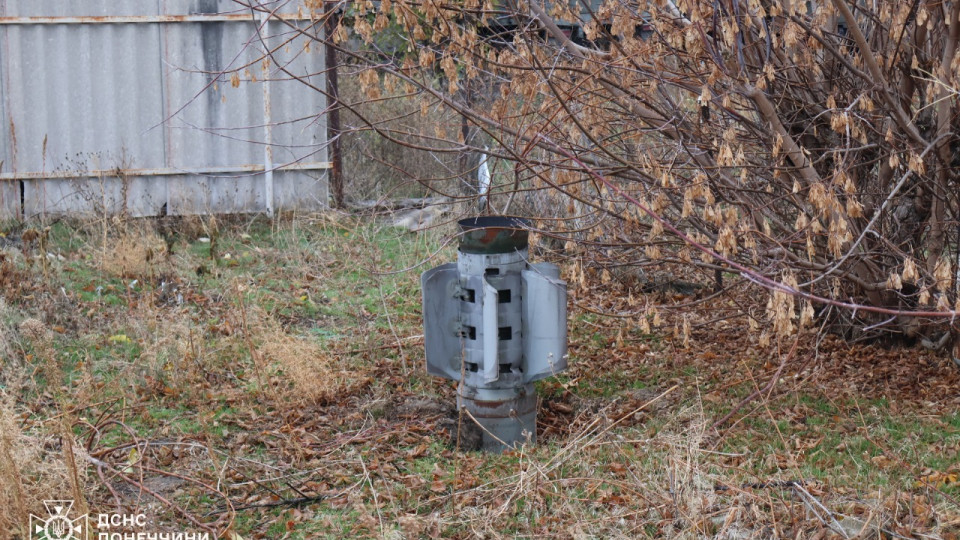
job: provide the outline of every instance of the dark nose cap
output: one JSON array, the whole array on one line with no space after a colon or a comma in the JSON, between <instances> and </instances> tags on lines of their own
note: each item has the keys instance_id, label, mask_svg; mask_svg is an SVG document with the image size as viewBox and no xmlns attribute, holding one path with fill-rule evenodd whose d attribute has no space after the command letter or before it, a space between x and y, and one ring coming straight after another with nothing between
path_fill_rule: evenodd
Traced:
<instances>
[{"instance_id":1,"label":"dark nose cap","mask_svg":"<svg viewBox=\"0 0 960 540\"><path fill-rule=\"evenodd\" d=\"M461 232L459 240L459 250L466 253L485 254L510 253L527 247L531 222L527 219L513 216L479 216L458 221Z\"/></svg>"}]
</instances>

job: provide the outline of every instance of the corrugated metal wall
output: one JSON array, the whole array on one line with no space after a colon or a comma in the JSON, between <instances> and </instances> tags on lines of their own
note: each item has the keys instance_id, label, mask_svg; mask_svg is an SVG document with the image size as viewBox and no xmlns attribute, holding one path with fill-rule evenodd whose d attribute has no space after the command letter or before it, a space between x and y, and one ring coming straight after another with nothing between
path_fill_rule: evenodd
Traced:
<instances>
[{"instance_id":1,"label":"corrugated metal wall","mask_svg":"<svg viewBox=\"0 0 960 540\"><path fill-rule=\"evenodd\" d=\"M324 54L319 44L298 36L286 24L311 25L296 2L284 2L278 12L286 21L265 21L231 0L85 0L81 2L21 0L0 0L0 163L0 218L65 213L80 214L124 211L133 216L171 214L253 212L289 209L315 210L327 205L325 97L283 72L288 71L324 89ZM264 46L274 49L273 62L262 63ZM239 81L230 74L238 69Z\"/></svg>"}]
</instances>

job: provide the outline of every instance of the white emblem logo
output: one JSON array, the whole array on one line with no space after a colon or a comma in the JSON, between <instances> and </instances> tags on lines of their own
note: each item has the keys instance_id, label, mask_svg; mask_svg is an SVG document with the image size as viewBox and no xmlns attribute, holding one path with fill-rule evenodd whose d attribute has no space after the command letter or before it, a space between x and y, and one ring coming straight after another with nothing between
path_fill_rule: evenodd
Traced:
<instances>
[{"instance_id":1,"label":"white emblem logo","mask_svg":"<svg viewBox=\"0 0 960 540\"><path fill-rule=\"evenodd\" d=\"M84 531L87 525L87 514L71 520L69 514L75 501L69 500L50 500L43 502L48 514L46 519L30 514L30 533L32 539L55 540L85 540Z\"/></svg>"}]
</instances>

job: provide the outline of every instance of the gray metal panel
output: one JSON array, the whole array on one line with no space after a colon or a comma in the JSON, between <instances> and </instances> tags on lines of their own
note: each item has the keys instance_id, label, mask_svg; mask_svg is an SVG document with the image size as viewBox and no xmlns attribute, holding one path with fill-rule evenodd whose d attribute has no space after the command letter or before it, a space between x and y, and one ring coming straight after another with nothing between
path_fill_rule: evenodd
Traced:
<instances>
[{"instance_id":1,"label":"gray metal panel","mask_svg":"<svg viewBox=\"0 0 960 540\"><path fill-rule=\"evenodd\" d=\"M0 160L5 162L0 172L82 177L85 171L120 168L135 169L173 169L189 175L184 177L153 177L127 182L126 202L116 204L132 213L160 211L170 188L183 190L170 195L178 208L224 208L239 212L264 211L267 207L264 197L264 173L210 179L196 174L199 169L218 167L248 169L253 165L265 166L265 144L273 141L273 168L296 162L326 162L324 121L314 118L326 107L324 95L279 73L274 67L271 73L271 134L267 134L264 105L264 75L256 61L262 52L255 35L256 22L235 20L250 13L231 0L98 0L68 1L0 0L0 16L47 18L0 25ZM314 210L327 206L326 172L320 170L274 172L276 208ZM80 196L72 191L101 184L87 179L68 182L61 178L45 190L32 183L30 210L66 212L96 210L82 203L98 197L98 192ZM306 53L302 36L276 52L275 60L323 87L323 63L322 49L313 45ZM0 216L17 213L9 201L19 202L18 182L0 179ZM157 22L152 16L202 15L230 16L210 22L176 21ZM298 15L302 1L282 1L267 7L281 7L278 13ZM221 72L250 63L249 71L241 70L238 88ZM291 32L285 23L270 22L269 32ZM75 17L120 17L132 17L136 20L108 21ZM148 200L133 200L136 189ZM10 135L11 124L16 134L16 144ZM186 187L186 177L197 185ZM74 17L59 23L56 17Z\"/></svg>"},{"instance_id":2,"label":"gray metal panel","mask_svg":"<svg viewBox=\"0 0 960 540\"><path fill-rule=\"evenodd\" d=\"M86 25L21 26L7 28L10 53L6 62L11 79L8 98L10 119L16 127L17 149L17 167L19 171L64 171L119 168L142 168L162 166L162 129L148 129L162 121L161 110L155 104L161 103L159 61L150 62L138 61L130 51L158 52L159 33L156 25L117 24L92 26Z\"/></svg>"},{"instance_id":3,"label":"gray metal panel","mask_svg":"<svg viewBox=\"0 0 960 540\"><path fill-rule=\"evenodd\" d=\"M6 182L0 181L0 220L15 219L20 217L20 196L19 183L15 182Z\"/></svg>"},{"instance_id":4,"label":"gray metal panel","mask_svg":"<svg viewBox=\"0 0 960 540\"><path fill-rule=\"evenodd\" d=\"M208 176L190 175L77 178L29 179L25 181L26 218L69 213L95 215L123 212L132 217L154 216L164 213L183 215L203 213L239 213L265 210L262 185L262 175L245 174L234 176ZM280 207L291 210L315 211L326 207L326 184L300 171L276 171L276 178ZM18 217L19 193L18 182L0 182L0 218ZM318 197L304 196L304 193L318 193Z\"/></svg>"},{"instance_id":5,"label":"gray metal panel","mask_svg":"<svg viewBox=\"0 0 960 540\"><path fill-rule=\"evenodd\" d=\"M459 336L458 303L456 299L458 288L458 277L456 263L448 263L424 272L421 276L425 350L427 369L429 374L459 381L461 373L461 349Z\"/></svg>"},{"instance_id":6,"label":"gray metal panel","mask_svg":"<svg viewBox=\"0 0 960 540\"><path fill-rule=\"evenodd\" d=\"M160 0L160 13L166 15L196 14L201 13L229 13L246 12L243 6L231 0Z\"/></svg>"},{"instance_id":7,"label":"gray metal panel","mask_svg":"<svg viewBox=\"0 0 960 540\"><path fill-rule=\"evenodd\" d=\"M262 52L254 23L181 23L165 26L163 39L169 66L164 75L168 104L188 104L172 118L167 128L168 166L184 169L204 160L206 165L225 166L240 163L265 163L265 145L271 141L273 168L301 162L326 161L325 120L318 122L316 116L325 108L325 98L322 94L281 72L273 63L280 64L323 88L323 76L310 76L323 70L323 55L316 52L316 47L304 51L302 36L276 52L266 74L260 59ZM327 206L326 176L322 173L282 173L275 171L274 203L280 209L319 209ZM270 23L264 35L270 44L279 39L268 34L285 29L281 23ZM206 185L214 199L224 199L217 191L221 187L232 189L228 184L217 182ZM235 88L229 76L219 74L246 65ZM270 118L266 119L264 99L264 80L269 76ZM256 207L248 207L245 211L263 211L267 209L264 197L258 195ZM262 190L264 177L258 175Z\"/></svg>"},{"instance_id":8,"label":"gray metal panel","mask_svg":"<svg viewBox=\"0 0 960 540\"><path fill-rule=\"evenodd\" d=\"M52 215L69 214L77 216L99 216L123 213L132 217L154 216L162 213L163 206L166 202L166 184L170 179L166 177L132 176L128 177L106 176L90 178L56 178L39 180L31 179L23 180L25 207L22 212L27 219ZM4 182L8 185L16 185L18 182Z\"/></svg>"},{"instance_id":9,"label":"gray metal panel","mask_svg":"<svg viewBox=\"0 0 960 540\"><path fill-rule=\"evenodd\" d=\"M324 57L323 48L317 43L291 29L285 24L273 22L268 26L273 35L269 43L278 50L272 55L275 66L272 70L271 97L271 114L273 123L274 163L286 164L298 161L326 161L326 116L324 112L327 100L319 90L325 90ZM301 22L299 27L306 27L308 23Z\"/></svg>"},{"instance_id":10,"label":"gray metal panel","mask_svg":"<svg viewBox=\"0 0 960 540\"><path fill-rule=\"evenodd\" d=\"M301 211L306 212L323 210L329 206L329 197L327 177L327 173L323 171L274 171L275 190L274 194L276 207L285 210Z\"/></svg>"},{"instance_id":11,"label":"gray metal panel","mask_svg":"<svg viewBox=\"0 0 960 540\"><path fill-rule=\"evenodd\" d=\"M19 218L21 213L20 208L20 191L18 182L0 181L0 220ZM10 147L9 138L9 123L0 126L0 163L0 173L12 170L13 162L6 149ZM7 83L8 79L4 69L0 68L0 120L7 119L6 106ZM7 57L7 35L6 28L0 27L0 67L4 64L3 58ZM2 10L2 3L0 3L0 10Z\"/></svg>"},{"instance_id":12,"label":"gray metal panel","mask_svg":"<svg viewBox=\"0 0 960 540\"><path fill-rule=\"evenodd\" d=\"M263 188L261 175L247 175L233 176L211 176L207 177L189 176L171 176L168 188L168 212L175 215L239 213L262 210L266 207L263 200Z\"/></svg>"},{"instance_id":13,"label":"gray metal panel","mask_svg":"<svg viewBox=\"0 0 960 540\"><path fill-rule=\"evenodd\" d=\"M214 22L208 23L185 22L163 25L162 32L164 65L163 82L169 122L165 127L167 150L167 166L186 169L201 163L210 166L222 166L263 162L262 129L264 115L263 108L262 76L258 67L249 69L259 82L241 80L237 87L232 87L229 76L220 73L256 61L260 54L256 48L243 45L251 36L253 23Z\"/></svg>"},{"instance_id":14,"label":"gray metal panel","mask_svg":"<svg viewBox=\"0 0 960 540\"><path fill-rule=\"evenodd\" d=\"M161 13L167 15L197 14L202 13L235 14L248 14L250 10L234 0L159 0ZM281 14L297 14L303 6L303 0L261 0L257 2L268 10ZM148 0L156 4L158 0Z\"/></svg>"},{"instance_id":15,"label":"gray metal panel","mask_svg":"<svg viewBox=\"0 0 960 540\"><path fill-rule=\"evenodd\" d=\"M482 370L484 382L488 384L496 381L499 377L498 352L499 347L498 324L498 290L490 284L488 279L484 278L482 282L482 311L483 329L480 336L483 347L483 363Z\"/></svg>"},{"instance_id":16,"label":"gray metal panel","mask_svg":"<svg viewBox=\"0 0 960 540\"><path fill-rule=\"evenodd\" d=\"M322 92L326 86L323 48L289 25L306 28L309 23L304 21L287 23L274 21L267 24L263 35L267 36L262 45L271 49L269 100L269 114L271 149L271 159L274 166L284 166L296 163L327 161L325 98ZM274 202L276 207L284 209L316 209L328 206L327 176L314 174L314 178L322 179L324 183L313 182L314 189L283 193L279 175L274 176ZM311 183L302 178L300 185L310 187ZM286 2L285 9L294 6L298 2Z\"/></svg>"},{"instance_id":17,"label":"gray metal panel","mask_svg":"<svg viewBox=\"0 0 960 540\"><path fill-rule=\"evenodd\" d=\"M35 17L60 16L119 16L157 14L157 0L79 0L75 1L65 0L7 0L0 4L0 16Z\"/></svg>"},{"instance_id":18,"label":"gray metal panel","mask_svg":"<svg viewBox=\"0 0 960 540\"><path fill-rule=\"evenodd\" d=\"M124 212L133 217L139 217L163 215L165 206L168 202L167 189L169 179L163 177L143 176L141 177L126 177L121 182L121 192L125 197L125 203Z\"/></svg>"},{"instance_id":19,"label":"gray metal panel","mask_svg":"<svg viewBox=\"0 0 960 540\"><path fill-rule=\"evenodd\" d=\"M8 85L8 77L7 70L3 68L8 62L3 59L9 56L7 48L7 29L4 27L0 27L0 120L5 120L8 118L6 108L7 96L9 92ZM6 149L9 148L9 122L4 125L0 126L0 161L8 160L0 166L0 173L12 170L12 164L6 156ZM2 0L0 0L0 9L2 9Z\"/></svg>"},{"instance_id":20,"label":"gray metal panel","mask_svg":"<svg viewBox=\"0 0 960 540\"><path fill-rule=\"evenodd\" d=\"M119 200L120 194L118 183L110 179L51 179L49 180L24 180L24 199L25 203L24 214L28 219L52 214L63 213L69 210L81 216L91 216L106 213L113 214L118 212L121 207Z\"/></svg>"},{"instance_id":21,"label":"gray metal panel","mask_svg":"<svg viewBox=\"0 0 960 540\"><path fill-rule=\"evenodd\" d=\"M522 271L523 297L524 354L527 370L525 376L525 382L535 381L558 373L567 368L566 283L558 279L559 271L554 265L547 263L537 263L531 270Z\"/></svg>"},{"instance_id":22,"label":"gray metal panel","mask_svg":"<svg viewBox=\"0 0 960 540\"><path fill-rule=\"evenodd\" d=\"M458 270L460 274L460 286L464 293L464 299L459 302L460 321L467 335L462 344L464 361L470 367L477 366L477 371L466 370L464 382L469 386L489 388L510 388L519 385L523 378L521 371L523 354L522 303L520 272L526 265L524 252L486 255L458 252ZM485 309L492 303L485 301L484 291L486 282L498 291L509 291L511 299L509 303L499 303L499 293L492 304L496 310L497 320L490 333L487 329L490 325L484 322ZM510 328L511 339L499 340L500 328ZM485 360L492 343L496 351L494 363ZM495 380L485 375L488 368L493 373L492 363L497 365L498 374ZM467 329L472 327L476 339L470 339ZM497 275L489 275L485 272L491 269L497 269ZM465 300L472 296L474 301ZM464 273L465 269L474 273Z\"/></svg>"}]
</instances>

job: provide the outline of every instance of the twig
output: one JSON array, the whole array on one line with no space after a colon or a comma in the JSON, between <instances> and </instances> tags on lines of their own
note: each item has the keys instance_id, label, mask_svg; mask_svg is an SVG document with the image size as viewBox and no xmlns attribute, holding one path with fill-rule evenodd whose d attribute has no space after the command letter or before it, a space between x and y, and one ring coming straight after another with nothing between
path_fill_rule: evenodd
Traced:
<instances>
[{"instance_id":1,"label":"twig","mask_svg":"<svg viewBox=\"0 0 960 540\"><path fill-rule=\"evenodd\" d=\"M781 283L749 267L719 253L715 250L694 239L643 202L626 191L569 151L553 142L550 138L541 133L536 136L550 145L553 150L561 154L598 182L616 193L631 204L638 207L642 212L661 224L665 229L691 247L720 261L740 272L742 277L769 290L780 292L821 304L851 310L890 315L925 317L940 319L954 319L960 314L959 310L927 311L918 310L914 311L889 308L832 299Z\"/></svg>"},{"instance_id":2,"label":"twig","mask_svg":"<svg viewBox=\"0 0 960 540\"><path fill-rule=\"evenodd\" d=\"M217 488L194 478L163 470L153 467L145 465L141 465L141 469L161 475L182 480L188 482L196 484L218 495L227 502L227 510L232 510L233 507L227 495Z\"/></svg>"},{"instance_id":3,"label":"twig","mask_svg":"<svg viewBox=\"0 0 960 540\"><path fill-rule=\"evenodd\" d=\"M91 457L89 460L96 465L95 469L100 480L110 493L114 500L117 506L117 512L118 514L122 513L122 503L120 498L109 481L106 478L103 473L102 461L96 459Z\"/></svg>"},{"instance_id":4,"label":"twig","mask_svg":"<svg viewBox=\"0 0 960 540\"><path fill-rule=\"evenodd\" d=\"M383 289L382 280L381 276L376 276L377 284L382 306L384 310L384 314L391 332L395 340L393 346L398 349L398 353L401 359L401 364L404 372L407 373L409 372L407 361L407 356L404 351L401 339L398 334L390 316L390 311L387 305Z\"/></svg>"},{"instance_id":5,"label":"twig","mask_svg":"<svg viewBox=\"0 0 960 540\"><path fill-rule=\"evenodd\" d=\"M259 503L233 507L233 511L238 511L256 508L269 508L287 506L298 506L330 499L334 499L354 489L362 484L365 480L361 479L334 495L320 495L309 497L304 497ZM205 517L226 512L228 508L219 508L204 515Z\"/></svg>"},{"instance_id":6,"label":"twig","mask_svg":"<svg viewBox=\"0 0 960 540\"><path fill-rule=\"evenodd\" d=\"M845 518L849 518L853 517L842 513L832 512L804 488L801 484L792 486L802 498L804 502L822 522L839 534L843 535L847 539L852 538L837 520L836 515ZM877 529L884 534L896 538L906 540L910 540L910 538L899 534L889 529L878 526ZM818 507L829 517L832 524L828 524L816 509L808 503L810 502L814 503ZM860 531L856 535L857 538L861 537L870 521L864 521ZM859 521L863 521L858 518L853 518Z\"/></svg>"},{"instance_id":7,"label":"twig","mask_svg":"<svg viewBox=\"0 0 960 540\"><path fill-rule=\"evenodd\" d=\"M314 502L319 502L329 498L329 496L319 495L311 497L302 497L291 499L285 499L278 501L265 502L233 507L233 512L256 508L267 508L287 506L298 506ZM206 517L218 514L222 514L230 510L229 508L219 508L203 515ZM351 488L356 487L356 483Z\"/></svg>"},{"instance_id":8,"label":"twig","mask_svg":"<svg viewBox=\"0 0 960 540\"><path fill-rule=\"evenodd\" d=\"M359 460L364 474L364 478L370 487L375 509L377 513L380 530L381 538L385 537L385 532L382 513L381 513L376 489L373 484L372 479L364 463L362 456L359 456Z\"/></svg>"},{"instance_id":9,"label":"twig","mask_svg":"<svg viewBox=\"0 0 960 540\"><path fill-rule=\"evenodd\" d=\"M732 417L746 405L758 397L763 394L771 392L774 386L779 379L782 372L788 361L793 358L797 350L800 339L799 333L791 349L781 362L777 370L763 389L758 389L739 402L735 407L710 427L710 431L716 429Z\"/></svg>"},{"instance_id":10,"label":"twig","mask_svg":"<svg viewBox=\"0 0 960 540\"><path fill-rule=\"evenodd\" d=\"M593 435L591 440L587 441L580 449L585 449L595 442L602 435L606 433L626 419L632 416L676 390L679 385L674 385L662 393L621 417ZM597 416L585 429L583 435L579 436L563 448L551 458L546 467L554 466L559 464L559 458L573 449L577 443L585 439L588 434L589 430L598 425L601 417Z\"/></svg>"},{"instance_id":11,"label":"twig","mask_svg":"<svg viewBox=\"0 0 960 540\"><path fill-rule=\"evenodd\" d=\"M792 488L797 491L811 509L818 519L825 524L827 524L827 522L814 507L807 502L811 502L823 511L833 524L832 529L839 534L843 534L844 538L849 539L850 537L836 519L832 511L831 511L821 503L801 485L796 485Z\"/></svg>"},{"instance_id":12,"label":"twig","mask_svg":"<svg viewBox=\"0 0 960 540\"><path fill-rule=\"evenodd\" d=\"M804 480L789 480L785 481L776 481L749 483L742 484L736 489L761 489L782 488L803 486L808 483ZM716 484L713 489L716 492L721 492L730 490L735 488L732 486L720 484Z\"/></svg>"},{"instance_id":13,"label":"twig","mask_svg":"<svg viewBox=\"0 0 960 540\"><path fill-rule=\"evenodd\" d=\"M104 467L130 484L138 488L141 492L145 492L176 512L198 527L216 536L217 532L209 526L201 522L191 514L178 505L167 499L155 491L147 487L141 482L129 477L108 463L84 454L85 459L86 459L95 465Z\"/></svg>"},{"instance_id":14,"label":"twig","mask_svg":"<svg viewBox=\"0 0 960 540\"><path fill-rule=\"evenodd\" d=\"M854 16L847 5L845 0L833 0L833 4L844 18L847 24L848 31L852 36L858 47L862 57L876 84L880 89L881 94L892 110L894 119L913 141L921 145L926 143L913 122L902 108L899 102L891 93L883 73L872 50L862 32Z\"/></svg>"}]
</instances>

